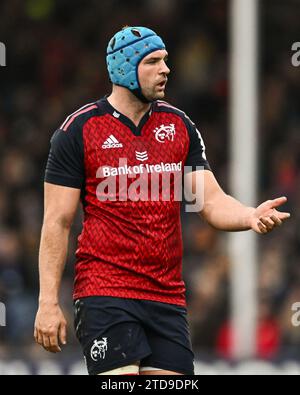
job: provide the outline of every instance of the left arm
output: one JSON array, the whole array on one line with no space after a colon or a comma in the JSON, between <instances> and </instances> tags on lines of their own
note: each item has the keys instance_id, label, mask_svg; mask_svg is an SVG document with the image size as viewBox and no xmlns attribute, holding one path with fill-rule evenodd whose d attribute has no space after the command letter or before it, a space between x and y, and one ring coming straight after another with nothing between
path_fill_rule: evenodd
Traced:
<instances>
[{"instance_id":1,"label":"left arm","mask_svg":"<svg viewBox=\"0 0 300 395\"><path fill-rule=\"evenodd\" d=\"M288 200L284 197L266 201L256 208L246 206L223 191L219 185L212 172L207 169L202 171L195 171L187 174L185 182L188 188L192 188L193 194L197 196L197 183L196 181L197 177L204 177L204 196L203 209L199 214L211 225L217 229L227 231L243 231L251 229L260 234L265 234L272 230L276 227L281 225L283 221L289 218L290 214L277 211L276 208L285 203Z\"/></svg>"}]
</instances>

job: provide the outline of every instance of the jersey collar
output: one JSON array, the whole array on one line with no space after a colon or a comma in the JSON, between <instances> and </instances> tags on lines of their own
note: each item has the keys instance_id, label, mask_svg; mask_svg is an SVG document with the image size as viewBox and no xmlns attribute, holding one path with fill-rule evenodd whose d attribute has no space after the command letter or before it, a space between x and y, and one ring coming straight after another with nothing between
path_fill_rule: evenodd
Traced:
<instances>
[{"instance_id":1,"label":"jersey collar","mask_svg":"<svg viewBox=\"0 0 300 395\"><path fill-rule=\"evenodd\" d=\"M106 95L105 97L99 100L98 104L104 111L105 112L110 114L115 118L128 127L135 136L141 136L142 130L144 126L147 122L151 116L153 111L154 105L155 102L151 104L151 106L149 110L145 113L140 122L138 126L137 126L132 122L133 121L123 114L119 112L109 103L107 99L109 95Z\"/></svg>"}]
</instances>

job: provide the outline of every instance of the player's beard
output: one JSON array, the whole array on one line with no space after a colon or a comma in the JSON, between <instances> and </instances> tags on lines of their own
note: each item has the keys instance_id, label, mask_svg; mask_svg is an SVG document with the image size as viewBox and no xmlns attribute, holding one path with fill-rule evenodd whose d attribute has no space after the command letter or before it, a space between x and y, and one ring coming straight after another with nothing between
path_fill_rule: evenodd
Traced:
<instances>
[{"instance_id":1,"label":"player's beard","mask_svg":"<svg viewBox=\"0 0 300 395\"><path fill-rule=\"evenodd\" d=\"M165 97L165 88L163 89L159 89L157 84L150 88L144 88L142 89L142 93L147 100L152 101L162 99Z\"/></svg>"}]
</instances>

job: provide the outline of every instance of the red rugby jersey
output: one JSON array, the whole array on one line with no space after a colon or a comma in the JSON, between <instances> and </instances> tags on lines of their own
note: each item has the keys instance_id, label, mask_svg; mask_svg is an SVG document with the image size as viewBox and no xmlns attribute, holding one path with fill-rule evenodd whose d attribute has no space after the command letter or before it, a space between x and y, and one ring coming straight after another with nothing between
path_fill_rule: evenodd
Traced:
<instances>
[{"instance_id":1,"label":"red rugby jersey","mask_svg":"<svg viewBox=\"0 0 300 395\"><path fill-rule=\"evenodd\" d=\"M84 212L83 230L78 239L75 270L74 299L95 295L152 300L185 306L185 287L182 277L182 242L180 218L180 202L174 195L174 180L182 177L184 166L190 166L194 170L198 165L210 170L205 154L205 147L201 136L196 127L183 112L162 101L153 102L149 111L143 118L137 128L129 118L116 111L104 97L97 102L86 105L69 116L52 137L45 177L45 182L81 189L81 199ZM162 184L162 174L167 175L170 183ZM161 181L156 189L152 186L157 178Z\"/></svg>"}]
</instances>

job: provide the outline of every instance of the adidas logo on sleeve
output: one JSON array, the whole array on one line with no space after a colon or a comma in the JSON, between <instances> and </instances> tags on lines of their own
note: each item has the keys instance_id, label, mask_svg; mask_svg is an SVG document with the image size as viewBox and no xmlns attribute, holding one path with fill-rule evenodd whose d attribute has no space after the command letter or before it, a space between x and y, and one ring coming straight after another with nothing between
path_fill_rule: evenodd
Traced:
<instances>
[{"instance_id":1,"label":"adidas logo on sleeve","mask_svg":"<svg viewBox=\"0 0 300 395\"><path fill-rule=\"evenodd\" d=\"M102 146L103 149L120 148L124 147L123 146L113 135L110 135L107 139Z\"/></svg>"}]
</instances>

